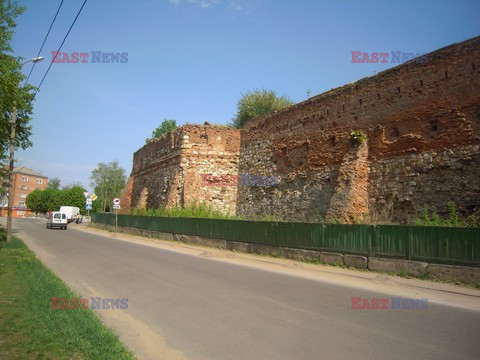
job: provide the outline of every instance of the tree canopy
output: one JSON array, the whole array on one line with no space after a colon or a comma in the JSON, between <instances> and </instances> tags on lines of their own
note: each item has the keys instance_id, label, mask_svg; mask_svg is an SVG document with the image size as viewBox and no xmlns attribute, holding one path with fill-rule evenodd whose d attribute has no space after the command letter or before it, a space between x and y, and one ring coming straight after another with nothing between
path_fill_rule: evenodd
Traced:
<instances>
[{"instance_id":1,"label":"tree canopy","mask_svg":"<svg viewBox=\"0 0 480 360\"><path fill-rule=\"evenodd\" d=\"M60 189L61 181L58 177L54 177L50 179L49 178L47 187L48 189L52 189L59 190Z\"/></svg>"},{"instance_id":2,"label":"tree canopy","mask_svg":"<svg viewBox=\"0 0 480 360\"><path fill-rule=\"evenodd\" d=\"M239 128L244 127L246 123L255 117L265 115L274 111L280 110L289 106L293 105L293 101L287 96L278 96L274 90L255 90L244 94L237 102L237 112L230 125Z\"/></svg>"},{"instance_id":3,"label":"tree canopy","mask_svg":"<svg viewBox=\"0 0 480 360\"><path fill-rule=\"evenodd\" d=\"M25 78L21 71L22 63L22 59L12 55L13 50L10 43L16 26L15 18L23 12L24 8L18 6L15 1L10 1L0 0L0 165L5 164L10 143L10 134L12 114L16 108L16 122L15 147L25 149L32 145L29 139L31 132L31 127L29 124L33 110L32 106L34 95L31 91L35 88L30 85L20 86ZM5 169L2 165L0 171Z\"/></svg>"},{"instance_id":4,"label":"tree canopy","mask_svg":"<svg viewBox=\"0 0 480 360\"><path fill-rule=\"evenodd\" d=\"M125 170L119 166L118 161L114 161L109 163L99 163L96 169L93 170L90 177L91 183L90 183L99 199L94 202L94 207L98 209L98 204L102 204L100 208L105 213L106 207L110 208L110 204L112 203L114 197L120 196L126 181Z\"/></svg>"},{"instance_id":5,"label":"tree canopy","mask_svg":"<svg viewBox=\"0 0 480 360\"><path fill-rule=\"evenodd\" d=\"M86 190L82 187L75 186L68 189L59 190L49 188L45 190L36 189L29 194L26 199L26 206L32 211L36 213L46 213L50 211L57 211L62 206L72 206L79 207L83 214L85 206L85 198L83 194Z\"/></svg>"},{"instance_id":6,"label":"tree canopy","mask_svg":"<svg viewBox=\"0 0 480 360\"><path fill-rule=\"evenodd\" d=\"M176 121L177 120L169 119L164 119L164 120L156 129L152 131L152 135L151 138L146 138L146 143L147 143L155 139L160 137L164 134L176 128L177 128Z\"/></svg>"}]
</instances>

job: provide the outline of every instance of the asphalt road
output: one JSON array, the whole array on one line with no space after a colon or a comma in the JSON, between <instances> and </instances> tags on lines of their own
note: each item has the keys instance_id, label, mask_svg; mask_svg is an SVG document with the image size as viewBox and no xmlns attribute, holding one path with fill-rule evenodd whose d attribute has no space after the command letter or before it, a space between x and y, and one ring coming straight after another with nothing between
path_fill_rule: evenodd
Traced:
<instances>
[{"instance_id":1,"label":"asphalt road","mask_svg":"<svg viewBox=\"0 0 480 360\"><path fill-rule=\"evenodd\" d=\"M427 309L393 310L351 310L351 297L374 298L391 298L387 294L249 267L181 253L143 244L117 240L110 237L77 230L73 224L66 230L47 230L43 220L25 220L16 220L14 226L47 266L86 297L128 298L128 310L99 310L104 318L130 319L117 329L123 338L142 358L161 359L170 358L164 347L177 351L178 358L215 360L240 359L444 359L480 359L480 312L430 302ZM153 336L150 340L140 334L142 327L166 342L162 346ZM46 299L46 307L51 305L50 299Z\"/></svg>"}]
</instances>

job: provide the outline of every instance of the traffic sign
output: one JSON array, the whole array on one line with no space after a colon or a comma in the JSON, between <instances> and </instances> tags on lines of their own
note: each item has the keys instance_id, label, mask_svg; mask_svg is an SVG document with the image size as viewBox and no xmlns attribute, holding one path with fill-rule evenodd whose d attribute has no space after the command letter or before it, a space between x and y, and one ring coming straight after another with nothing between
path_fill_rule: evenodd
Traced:
<instances>
[{"instance_id":1,"label":"traffic sign","mask_svg":"<svg viewBox=\"0 0 480 360\"><path fill-rule=\"evenodd\" d=\"M120 205L114 204L113 207L114 210L120 210L121 206L120 208Z\"/></svg>"},{"instance_id":2,"label":"traffic sign","mask_svg":"<svg viewBox=\"0 0 480 360\"><path fill-rule=\"evenodd\" d=\"M113 201L113 205L120 205L120 199L118 198L114 198Z\"/></svg>"},{"instance_id":3,"label":"traffic sign","mask_svg":"<svg viewBox=\"0 0 480 360\"><path fill-rule=\"evenodd\" d=\"M84 197L87 198L88 198L89 192L83 192Z\"/></svg>"},{"instance_id":4,"label":"traffic sign","mask_svg":"<svg viewBox=\"0 0 480 360\"><path fill-rule=\"evenodd\" d=\"M87 203L85 207L86 210L92 210L92 204L91 203L89 204Z\"/></svg>"},{"instance_id":5,"label":"traffic sign","mask_svg":"<svg viewBox=\"0 0 480 360\"><path fill-rule=\"evenodd\" d=\"M92 199L88 198L86 200L86 204L88 205L92 205Z\"/></svg>"},{"instance_id":6,"label":"traffic sign","mask_svg":"<svg viewBox=\"0 0 480 360\"><path fill-rule=\"evenodd\" d=\"M92 194L91 197L92 201L94 201L98 198L96 194Z\"/></svg>"}]
</instances>

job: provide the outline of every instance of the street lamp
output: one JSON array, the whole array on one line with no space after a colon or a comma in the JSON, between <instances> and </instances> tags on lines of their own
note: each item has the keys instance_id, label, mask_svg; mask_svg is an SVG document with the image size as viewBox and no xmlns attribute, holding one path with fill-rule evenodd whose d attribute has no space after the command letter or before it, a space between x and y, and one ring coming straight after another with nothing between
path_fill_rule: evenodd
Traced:
<instances>
[{"instance_id":1,"label":"street lamp","mask_svg":"<svg viewBox=\"0 0 480 360\"><path fill-rule=\"evenodd\" d=\"M7 221L6 242L10 241L12 232L12 212L14 197L13 171L14 169L14 149L15 141L16 119L17 111L15 101L14 103L12 113L10 144L10 153L9 176L9 185L8 200ZM26 61L20 65L23 67L26 63L31 62L36 63L41 61L45 58L39 56Z\"/></svg>"}]
</instances>

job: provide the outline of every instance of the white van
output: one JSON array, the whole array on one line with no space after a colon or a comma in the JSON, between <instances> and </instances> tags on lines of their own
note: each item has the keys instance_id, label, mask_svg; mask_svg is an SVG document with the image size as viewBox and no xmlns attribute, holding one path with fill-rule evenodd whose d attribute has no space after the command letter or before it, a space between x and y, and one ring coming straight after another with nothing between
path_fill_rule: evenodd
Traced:
<instances>
[{"instance_id":1,"label":"white van","mask_svg":"<svg viewBox=\"0 0 480 360\"><path fill-rule=\"evenodd\" d=\"M77 214L81 213L80 212L80 210L78 207L66 206L61 206L59 211L62 213L65 213L67 217L68 223L75 221Z\"/></svg>"},{"instance_id":2,"label":"white van","mask_svg":"<svg viewBox=\"0 0 480 360\"><path fill-rule=\"evenodd\" d=\"M49 215L46 226L49 230L50 229L57 227L62 229L67 230L67 227L68 223L66 214L61 212L53 212Z\"/></svg>"}]
</instances>

